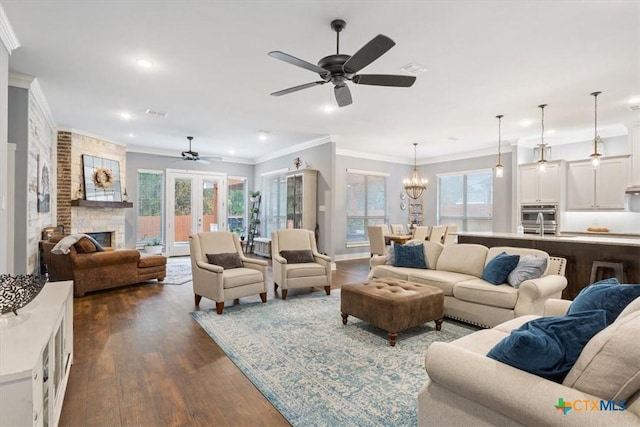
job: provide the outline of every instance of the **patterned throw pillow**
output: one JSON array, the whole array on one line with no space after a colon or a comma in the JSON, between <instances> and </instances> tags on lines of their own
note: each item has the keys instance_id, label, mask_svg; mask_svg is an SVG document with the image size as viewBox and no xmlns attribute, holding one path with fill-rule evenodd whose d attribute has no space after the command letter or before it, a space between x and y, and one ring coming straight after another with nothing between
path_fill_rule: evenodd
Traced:
<instances>
[{"instance_id":1,"label":"patterned throw pillow","mask_svg":"<svg viewBox=\"0 0 640 427\"><path fill-rule=\"evenodd\" d=\"M485 267L481 277L484 280L495 285L499 285L505 283L510 273L515 269L518 264L520 257L519 255L507 255L506 252L502 252L490 261Z\"/></svg>"},{"instance_id":2,"label":"patterned throw pillow","mask_svg":"<svg viewBox=\"0 0 640 427\"><path fill-rule=\"evenodd\" d=\"M416 245L394 245L394 259L393 266L398 267L405 267L426 269L427 267L424 255L424 248L423 244L418 244Z\"/></svg>"},{"instance_id":3,"label":"patterned throw pillow","mask_svg":"<svg viewBox=\"0 0 640 427\"><path fill-rule=\"evenodd\" d=\"M209 263L223 267L225 270L229 269L240 268L245 267L238 253L232 252L234 253L205 254Z\"/></svg>"},{"instance_id":4,"label":"patterned throw pillow","mask_svg":"<svg viewBox=\"0 0 640 427\"><path fill-rule=\"evenodd\" d=\"M290 264L309 263L315 263L315 258L311 250L280 250L280 255L288 261L286 262Z\"/></svg>"},{"instance_id":5,"label":"patterned throw pillow","mask_svg":"<svg viewBox=\"0 0 640 427\"><path fill-rule=\"evenodd\" d=\"M510 285L515 288L518 289L521 283L527 280L540 278L546 269L547 267L547 258L539 258L534 255L527 255L519 260L518 264L514 270L509 274L507 280Z\"/></svg>"}]
</instances>

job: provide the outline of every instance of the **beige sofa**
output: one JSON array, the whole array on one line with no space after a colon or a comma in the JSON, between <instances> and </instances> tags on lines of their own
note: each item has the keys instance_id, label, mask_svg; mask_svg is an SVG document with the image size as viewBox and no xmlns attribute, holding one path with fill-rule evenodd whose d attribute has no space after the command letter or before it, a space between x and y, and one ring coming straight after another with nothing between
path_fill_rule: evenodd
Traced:
<instances>
[{"instance_id":1,"label":"beige sofa","mask_svg":"<svg viewBox=\"0 0 640 427\"><path fill-rule=\"evenodd\" d=\"M443 245L437 242L423 241L425 257L428 263L428 269L400 267L385 264L386 256L373 256L370 261L369 280L377 278L387 277L436 286L443 290L445 297L444 304L445 316L485 327L492 327L508 320L528 314L542 314L545 301L550 298L560 298L568 282L564 276L565 259L551 257L544 251L533 249L509 247L499 247L489 248L476 244L461 244ZM522 256L531 255L548 258L547 269L541 278L523 281L518 289L507 284L493 285L480 278L486 264L503 251L511 255L516 254Z\"/></svg>"},{"instance_id":2,"label":"beige sofa","mask_svg":"<svg viewBox=\"0 0 640 427\"><path fill-rule=\"evenodd\" d=\"M636 298L618 317L615 322L593 337L584 348L574 366L561 384L534 375L486 357L490 349L514 329L539 316L523 316L490 329L481 330L450 343L435 342L429 346L424 361L429 380L418 394L418 426L425 426L472 426L640 426L640 347L637 342L640 331L640 298ZM566 300L548 300L543 311L545 316L565 315L572 301ZM594 410L592 402L600 409L601 399L606 407L615 400L617 410ZM574 406L565 414L556 407L560 400ZM618 403L624 399L625 411Z\"/></svg>"}]
</instances>

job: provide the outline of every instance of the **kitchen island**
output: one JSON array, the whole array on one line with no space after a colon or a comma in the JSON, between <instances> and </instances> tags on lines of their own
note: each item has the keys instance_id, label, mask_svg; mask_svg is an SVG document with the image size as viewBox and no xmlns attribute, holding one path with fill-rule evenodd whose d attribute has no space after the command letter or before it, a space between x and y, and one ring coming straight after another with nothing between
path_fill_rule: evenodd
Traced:
<instances>
[{"instance_id":1,"label":"kitchen island","mask_svg":"<svg viewBox=\"0 0 640 427\"><path fill-rule=\"evenodd\" d=\"M549 235L542 237L538 235L527 234L484 232L458 232L458 243L475 243L484 245L488 247L507 246L533 248L545 251L551 256L561 257L567 259L566 274L568 285L563 294L563 299L572 299L589 283L593 261L623 262L627 283L640 283L640 238L609 237L602 234L592 236L588 235L561 235L557 236Z\"/></svg>"}]
</instances>

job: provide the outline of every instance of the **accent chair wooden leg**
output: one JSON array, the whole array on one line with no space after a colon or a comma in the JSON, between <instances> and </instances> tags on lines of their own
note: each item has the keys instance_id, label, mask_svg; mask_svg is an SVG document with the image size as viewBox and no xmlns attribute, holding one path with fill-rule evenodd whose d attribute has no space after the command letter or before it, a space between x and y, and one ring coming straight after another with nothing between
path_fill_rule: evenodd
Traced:
<instances>
[{"instance_id":1,"label":"accent chair wooden leg","mask_svg":"<svg viewBox=\"0 0 640 427\"><path fill-rule=\"evenodd\" d=\"M263 303L266 303L267 301L267 293L265 292L261 293L260 292L260 297Z\"/></svg>"},{"instance_id":2,"label":"accent chair wooden leg","mask_svg":"<svg viewBox=\"0 0 640 427\"><path fill-rule=\"evenodd\" d=\"M199 306L199 304L202 298L202 296L197 294L194 294L195 305L198 306Z\"/></svg>"},{"instance_id":3,"label":"accent chair wooden leg","mask_svg":"<svg viewBox=\"0 0 640 427\"><path fill-rule=\"evenodd\" d=\"M346 325L348 320L348 316L350 316L346 313L341 313L342 319L342 323Z\"/></svg>"},{"instance_id":4,"label":"accent chair wooden leg","mask_svg":"<svg viewBox=\"0 0 640 427\"><path fill-rule=\"evenodd\" d=\"M224 307L224 302L216 302L216 310L217 314L221 315L223 313Z\"/></svg>"},{"instance_id":5,"label":"accent chair wooden leg","mask_svg":"<svg viewBox=\"0 0 640 427\"><path fill-rule=\"evenodd\" d=\"M326 286L324 287L326 294L326 295L330 295L331 289L331 287L330 286Z\"/></svg>"},{"instance_id":6,"label":"accent chair wooden leg","mask_svg":"<svg viewBox=\"0 0 640 427\"><path fill-rule=\"evenodd\" d=\"M288 291L287 289L282 289L282 299L285 300L286 300Z\"/></svg>"},{"instance_id":7,"label":"accent chair wooden leg","mask_svg":"<svg viewBox=\"0 0 640 427\"><path fill-rule=\"evenodd\" d=\"M436 321L435 319L436 329L438 331L440 331L443 323L443 319L437 319Z\"/></svg>"}]
</instances>

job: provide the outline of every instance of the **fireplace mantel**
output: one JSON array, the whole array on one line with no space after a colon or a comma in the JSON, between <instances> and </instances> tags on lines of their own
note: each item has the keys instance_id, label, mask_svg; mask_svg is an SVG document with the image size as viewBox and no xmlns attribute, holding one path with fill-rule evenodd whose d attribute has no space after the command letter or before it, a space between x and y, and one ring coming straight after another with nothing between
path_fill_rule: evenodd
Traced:
<instances>
[{"instance_id":1,"label":"fireplace mantel","mask_svg":"<svg viewBox=\"0 0 640 427\"><path fill-rule=\"evenodd\" d=\"M125 201L98 201L79 199L71 200L71 206L74 207L100 208L129 208L133 207L133 203Z\"/></svg>"}]
</instances>

